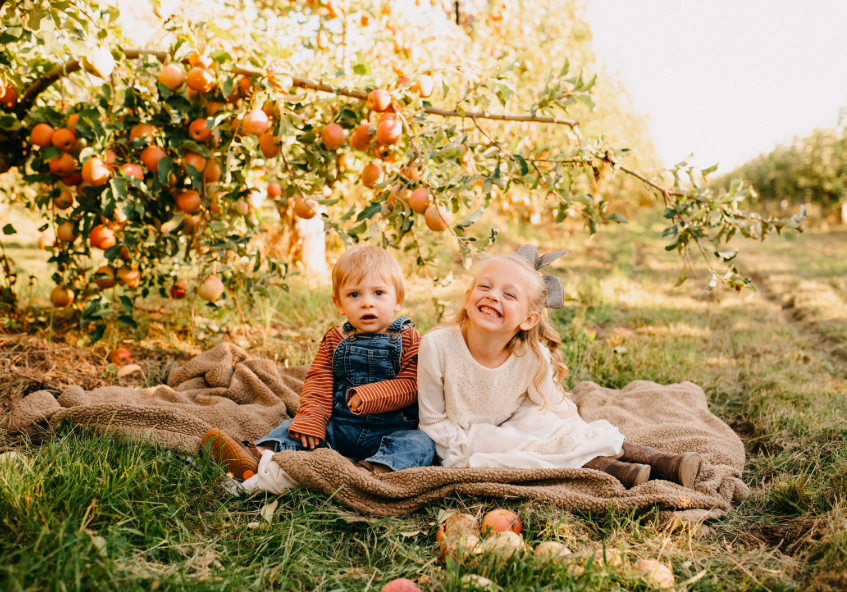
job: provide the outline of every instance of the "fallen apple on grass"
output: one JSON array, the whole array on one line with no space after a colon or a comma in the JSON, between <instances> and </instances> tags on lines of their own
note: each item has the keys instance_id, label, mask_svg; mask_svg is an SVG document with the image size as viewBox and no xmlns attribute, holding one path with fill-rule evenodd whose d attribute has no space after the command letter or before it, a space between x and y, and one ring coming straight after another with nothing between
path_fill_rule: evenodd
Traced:
<instances>
[{"instance_id":1,"label":"fallen apple on grass","mask_svg":"<svg viewBox=\"0 0 847 592\"><path fill-rule=\"evenodd\" d=\"M413 581L406 578L398 578L386 584L381 588L381 592L421 592L421 588Z\"/></svg>"},{"instance_id":2,"label":"fallen apple on grass","mask_svg":"<svg viewBox=\"0 0 847 592\"><path fill-rule=\"evenodd\" d=\"M502 509L496 509L487 513L483 518L480 529L484 537L496 533L510 531L516 534L520 535L523 529L522 523L518 515L510 510Z\"/></svg>"},{"instance_id":3,"label":"fallen apple on grass","mask_svg":"<svg viewBox=\"0 0 847 592\"><path fill-rule=\"evenodd\" d=\"M131 361L132 359L131 353L125 348L117 348L111 352L108 356L109 361L114 364L118 366L122 365Z\"/></svg>"},{"instance_id":4,"label":"fallen apple on grass","mask_svg":"<svg viewBox=\"0 0 847 592\"><path fill-rule=\"evenodd\" d=\"M562 543L555 541L547 541L541 543L536 547L535 552L536 557L540 559L560 559L571 554L570 549Z\"/></svg>"}]
</instances>

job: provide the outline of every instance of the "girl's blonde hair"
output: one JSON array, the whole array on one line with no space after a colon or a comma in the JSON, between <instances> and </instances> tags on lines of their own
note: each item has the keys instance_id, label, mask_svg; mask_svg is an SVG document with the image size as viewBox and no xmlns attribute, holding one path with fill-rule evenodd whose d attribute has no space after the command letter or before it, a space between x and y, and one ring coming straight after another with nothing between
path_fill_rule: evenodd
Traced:
<instances>
[{"instance_id":1,"label":"girl's blonde hair","mask_svg":"<svg viewBox=\"0 0 847 592\"><path fill-rule=\"evenodd\" d=\"M464 304L475 286L483 268L494 262L501 262L514 265L526 272L526 276L532 279L529 297L529 311L539 313L539 322L529 330L519 330L505 347L509 352L519 357L525 355L531 349L540 362L533 378L533 385L545 400L545 407L549 402L541 389L550 369L547 361L542 354L542 345L549 349L553 368L554 383L564 399L565 393L562 383L569 372L560 350L562 339L550 324L546 307L547 289L542 274L523 258L512 255L501 255L486 259L467 288L462 306L452 317L452 322L458 324L464 334L469 323L469 319Z\"/></svg>"}]
</instances>

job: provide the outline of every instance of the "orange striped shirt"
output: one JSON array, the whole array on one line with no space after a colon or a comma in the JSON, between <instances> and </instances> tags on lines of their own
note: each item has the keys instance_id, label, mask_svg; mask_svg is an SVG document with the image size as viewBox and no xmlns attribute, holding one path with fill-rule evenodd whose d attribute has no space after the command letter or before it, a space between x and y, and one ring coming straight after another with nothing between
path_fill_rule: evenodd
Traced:
<instances>
[{"instance_id":1,"label":"orange striped shirt","mask_svg":"<svg viewBox=\"0 0 847 592\"><path fill-rule=\"evenodd\" d=\"M326 437L326 425L332 414L334 385L332 363L334 351L345 338L341 327L333 327L324 335L317 352L306 376L302 393L300 398L301 404L294 419L290 425L289 432L316 437L322 440ZM402 355L398 375L393 379L359 386L349 391L348 397L358 393L363 403L361 414L369 414L396 411L417 402L417 371L418 349L421 336L414 327L409 327L400 333L402 340Z\"/></svg>"}]
</instances>

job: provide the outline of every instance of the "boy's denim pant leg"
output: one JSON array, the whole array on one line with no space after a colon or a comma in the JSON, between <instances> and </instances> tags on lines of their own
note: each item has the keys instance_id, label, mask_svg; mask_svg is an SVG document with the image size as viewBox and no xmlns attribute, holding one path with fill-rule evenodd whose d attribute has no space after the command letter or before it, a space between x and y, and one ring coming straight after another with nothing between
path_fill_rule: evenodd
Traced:
<instances>
[{"instance_id":1,"label":"boy's denim pant leg","mask_svg":"<svg viewBox=\"0 0 847 592\"><path fill-rule=\"evenodd\" d=\"M326 426L326 438L317 448L324 448L328 447L353 460L363 460L384 465L396 471L415 467L431 465L435 452L434 443L425 433L416 429L397 429L397 426L369 426L367 421L356 422L340 421L333 416ZM290 437L288 431L292 420L288 420L254 443L256 444L271 447L277 452L284 450L308 451L299 441Z\"/></svg>"}]
</instances>

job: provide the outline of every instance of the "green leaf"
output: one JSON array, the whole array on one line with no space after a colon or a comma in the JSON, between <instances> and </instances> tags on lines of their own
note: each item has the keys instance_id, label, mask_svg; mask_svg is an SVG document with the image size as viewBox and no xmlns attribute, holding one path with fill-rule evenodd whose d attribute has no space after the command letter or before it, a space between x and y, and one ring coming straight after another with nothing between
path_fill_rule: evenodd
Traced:
<instances>
[{"instance_id":1,"label":"green leaf","mask_svg":"<svg viewBox=\"0 0 847 592\"><path fill-rule=\"evenodd\" d=\"M121 315L118 317L118 321L127 326L131 328L136 332L138 328L135 320L132 316L126 315Z\"/></svg>"},{"instance_id":2,"label":"green leaf","mask_svg":"<svg viewBox=\"0 0 847 592\"><path fill-rule=\"evenodd\" d=\"M595 103L591 96L587 94L580 94L576 96L576 99L588 106L591 111L594 111L596 107Z\"/></svg>"},{"instance_id":3,"label":"green leaf","mask_svg":"<svg viewBox=\"0 0 847 592\"><path fill-rule=\"evenodd\" d=\"M103 338L106 328L106 324L100 324L95 327L88 335L90 341L90 345L92 345L98 341Z\"/></svg>"},{"instance_id":4,"label":"green leaf","mask_svg":"<svg viewBox=\"0 0 847 592\"><path fill-rule=\"evenodd\" d=\"M205 158L211 158L212 155L208 147L191 140L185 140L180 142L178 146L184 155L186 151L193 152Z\"/></svg>"},{"instance_id":5,"label":"green leaf","mask_svg":"<svg viewBox=\"0 0 847 592\"><path fill-rule=\"evenodd\" d=\"M120 256L122 244L117 244L105 250L104 255L110 262Z\"/></svg>"},{"instance_id":6,"label":"green leaf","mask_svg":"<svg viewBox=\"0 0 847 592\"><path fill-rule=\"evenodd\" d=\"M123 309L127 314L132 315L134 312L134 304L131 298L125 295L121 295L120 298L121 304Z\"/></svg>"},{"instance_id":7,"label":"green leaf","mask_svg":"<svg viewBox=\"0 0 847 592\"><path fill-rule=\"evenodd\" d=\"M128 195L127 187L128 183L128 179L126 178L116 177L111 179L110 183L113 194L123 199L127 199Z\"/></svg>"},{"instance_id":8,"label":"green leaf","mask_svg":"<svg viewBox=\"0 0 847 592\"><path fill-rule=\"evenodd\" d=\"M662 233L662 237L675 237L677 236L679 232L679 228L677 224L674 224L672 227L668 228Z\"/></svg>"},{"instance_id":9,"label":"green leaf","mask_svg":"<svg viewBox=\"0 0 847 592\"><path fill-rule=\"evenodd\" d=\"M469 227L476 223L482 216L485 210L485 206L481 204L477 209L464 219L456 224L456 226L464 228Z\"/></svg>"},{"instance_id":10,"label":"green leaf","mask_svg":"<svg viewBox=\"0 0 847 592\"><path fill-rule=\"evenodd\" d=\"M348 234L355 236L359 235L367 229L367 221L363 221L358 225L348 230Z\"/></svg>"},{"instance_id":11,"label":"green leaf","mask_svg":"<svg viewBox=\"0 0 847 592\"><path fill-rule=\"evenodd\" d=\"M193 165L189 164L185 164L185 170L191 181L192 186L199 192L202 192L203 186L203 178L201 174Z\"/></svg>"},{"instance_id":12,"label":"green leaf","mask_svg":"<svg viewBox=\"0 0 847 592\"><path fill-rule=\"evenodd\" d=\"M703 175L705 177L714 172L718 169L719 163L717 163L706 169L702 169L701 172Z\"/></svg>"},{"instance_id":13,"label":"green leaf","mask_svg":"<svg viewBox=\"0 0 847 592\"><path fill-rule=\"evenodd\" d=\"M2 113L4 114L0 114L0 129L7 131L17 131L23 127L14 114Z\"/></svg>"},{"instance_id":14,"label":"green leaf","mask_svg":"<svg viewBox=\"0 0 847 592\"><path fill-rule=\"evenodd\" d=\"M2 230L5 235L9 235L16 234L16 230L13 226L12 224L6 224L3 228Z\"/></svg>"},{"instance_id":15,"label":"green leaf","mask_svg":"<svg viewBox=\"0 0 847 592\"><path fill-rule=\"evenodd\" d=\"M158 165L158 171L157 175L160 184L164 186L168 186L168 181L169 175L174 169L173 160L169 157L164 157L159 160Z\"/></svg>"},{"instance_id":16,"label":"green leaf","mask_svg":"<svg viewBox=\"0 0 847 592\"><path fill-rule=\"evenodd\" d=\"M356 221L359 222L372 218L377 213L381 211L382 207L382 202L372 202L357 216Z\"/></svg>"},{"instance_id":17,"label":"green leaf","mask_svg":"<svg viewBox=\"0 0 847 592\"><path fill-rule=\"evenodd\" d=\"M230 96L234 87L234 82L231 77L227 77L224 81L222 87L222 91L224 96L226 97Z\"/></svg>"},{"instance_id":18,"label":"green leaf","mask_svg":"<svg viewBox=\"0 0 847 592\"><path fill-rule=\"evenodd\" d=\"M81 322L82 325L84 325L98 321L110 316L111 313L109 301L103 298L97 298L87 303L83 311Z\"/></svg>"},{"instance_id":19,"label":"green leaf","mask_svg":"<svg viewBox=\"0 0 847 592\"><path fill-rule=\"evenodd\" d=\"M519 164L521 169L521 175L524 176L528 174L529 170L528 164L524 158L518 154L514 154L513 157Z\"/></svg>"},{"instance_id":20,"label":"green leaf","mask_svg":"<svg viewBox=\"0 0 847 592\"><path fill-rule=\"evenodd\" d=\"M564 221L568 216L566 207L560 207L555 220L556 223L560 223Z\"/></svg>"},{"instance_id":21,"label":"green leaf","mask_svg":"<svg viewBox=\"0 0 847 592\"><path fill-rule=\"evenodd\" d=\"M617 213L611 213L605 216L604 221L610 222L623 223L628 223L628 219L621 214Z\"/></svg>"}]
</instances>

